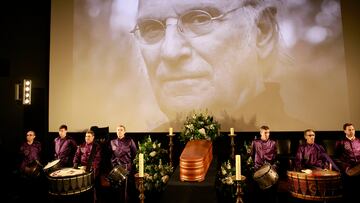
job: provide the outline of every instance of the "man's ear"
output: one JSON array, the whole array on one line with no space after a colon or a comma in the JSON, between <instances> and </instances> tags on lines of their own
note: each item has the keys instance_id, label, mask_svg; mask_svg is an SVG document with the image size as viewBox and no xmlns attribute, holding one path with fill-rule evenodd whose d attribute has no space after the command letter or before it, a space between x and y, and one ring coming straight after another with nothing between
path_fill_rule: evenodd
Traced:
<instances>
[{"instance_id":1,"label":"man's ear","mask_svg":"<svg viewBox=\"0 0 360 203\"><path fill-rule=\"evenodd\" d=\"M258 18L256 22L258 32L257 33L256 43L259 59L265 60L269 58L274 52L276 52L279 35L278 30L278 26L276 20L276 15L277 11L276 8L272 7L268 7L263 9L260 13Z\"/></svg>"}]
</instances>

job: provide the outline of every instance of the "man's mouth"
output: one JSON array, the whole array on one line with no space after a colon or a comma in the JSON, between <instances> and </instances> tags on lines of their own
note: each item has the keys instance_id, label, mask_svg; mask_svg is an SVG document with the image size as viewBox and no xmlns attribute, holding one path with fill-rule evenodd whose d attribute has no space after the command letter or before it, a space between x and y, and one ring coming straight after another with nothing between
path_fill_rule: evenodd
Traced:
<instances>
[{"instance_id":1,"label":"man's mouth","mask_svg":"<svg viewBox=\"0 0 360 203\"><path fill-rule=\"evenodd\" d=\"M165 95L172 96L182 96L195 95L200 94L207 91L207 90L211 88L211 83L208 78L204 77L201 77L197 78L178 79L174 80L168 80L162 83L161 86L162 90Z\"/></svg>"}]
</instances>

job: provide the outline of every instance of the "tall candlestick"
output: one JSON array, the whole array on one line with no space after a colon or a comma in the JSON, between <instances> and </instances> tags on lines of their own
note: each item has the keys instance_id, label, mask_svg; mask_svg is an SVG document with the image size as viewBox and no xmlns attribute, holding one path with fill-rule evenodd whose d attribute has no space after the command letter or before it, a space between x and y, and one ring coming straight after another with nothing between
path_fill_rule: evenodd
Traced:
<instances>
[{"instance_id":1,"label":"tall candlestick","mask_svg":"<svg viewBox=\"0 0 360 203\"><path fill-rule=\"evenodd\" d=\"M239 155L234 156L236 157L235 160L236 171L236 175L235 179L237 180L241 180L241 156Z\"/></svg>"},{"instance_id":2,"label":"tall candlestick","mask_svg":"<svg viewBox=\"0 0 360 203\"><path fill-rule=\"evenodd\" d=\"M139 177L144 177L144 154L140 153L139 156Z\"/></svg>"},{"instance_id":3,"label":"tall candlestick","mask_svg":"<svg viewBox=\"0 0 360 203\"><path fill-rule=\"evenodd\" d=\"M234 135L234 128L230 128L230 135Z\"/></svg>"},{"instance_id":4,"label":"tall candlestick","mask_svg":"<svg viewBox=\"0 0 360 203\"><path fill-rule=\"evenodd\" d=\"M169 135L173 135L173 128L171 126L169 129Z\"/></svg>"}]
</instances>

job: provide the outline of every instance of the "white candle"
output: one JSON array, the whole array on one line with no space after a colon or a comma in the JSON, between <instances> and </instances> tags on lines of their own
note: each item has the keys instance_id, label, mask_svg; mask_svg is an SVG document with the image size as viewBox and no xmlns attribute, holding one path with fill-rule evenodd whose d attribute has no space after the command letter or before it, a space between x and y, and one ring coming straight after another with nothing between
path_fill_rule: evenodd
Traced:
<instances>
[{"instance_id":1,"label":"white candle","mask_svg":"<svg viewBox=\"0 0 360 203\"><path fill-rule=\"evenodd\" d=\"M173 128L171 126L169 129L169 135L173 135Z\"/></svg>"},{"instance_id":2,"label":"white candle","mask_svg":"<svg viewBox=\"0 0 360 203\"><path fill-rule=\"evenodd\" d=\"M144 154L140 153L139 156L139 177L144 177Z\"/></svg>"},{"instance_id":3,"label":"white candle","mask_svg":"<svg viewBox=\"0 0 360 203\"><path fill-rule=\"evenodd\" d=\"M332 171L332 165L333 164L329 163L329 170Z\"/></svg>"},{"instance_id":4,"label":"white candle","mask_svg":"<svg viewBox=\"0 0 360 203\"><path fill-rule=\"evenodd\" d=\"M235 161L236 171L236 175L235 179L237 180L241 180L241 157L240 155L236 155L235 158L236 158Z\"/></svg>"},{"instance_id":5,"label":"white candle","mask_svg":"<svg viewBox=\"0 0 360 203\"><path fill-rule=\"evenodd\" d=\"M234 135L234 128L230 128L230 135Z\"/></svg>"}]
</instances>

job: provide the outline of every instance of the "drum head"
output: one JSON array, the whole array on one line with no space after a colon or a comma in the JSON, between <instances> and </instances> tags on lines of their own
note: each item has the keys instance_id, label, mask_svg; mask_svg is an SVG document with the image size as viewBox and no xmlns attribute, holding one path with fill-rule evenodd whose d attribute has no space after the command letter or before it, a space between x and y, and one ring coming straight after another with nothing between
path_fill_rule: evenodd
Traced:
<instances>
[{"instance_id":1,"label":"drum head","mask_svg":"<svg viewBox=\"0 0 360 203\"><path fill-rule=\"evenodd\" d=\"M111 171L108 176L108 178L111 183L120 184L126 179L129 172L126 169L119 165L116 165Z\"/></svg>"},{"instance_id":2,"label":"drum head","mask_svg":"<svg viewBox=\"0 0 360 203\"><path fill-rule=\"evenodd\" d=\"M44 170L48 169L54 166L60 162L60 159L56 159L58 160L55 160L51 162L48 163L44 168Z\"/></svg>"},{"instance_id":3,"label":"drum head","mask_svg":"<svg viewBox=\"0 0 360 203\"><path fill-rule=\"evenodd\" d=\"M85 172L85 171L81 169L67 168L62 168L64 169L60 169L55 171L51 173L50 172L50 177L67 177L76 176L82 174L86 173Z\"/></svg>"},{"instance_id":4,"label":"drum head","mask_svg":"<svg viewBox=\"0 0 360 203\"><path fill-rule=\"evenodd\" d=\"M324 170L313 170L312 175L315 176L320 176L324 177L329 176L340 176L340 173L336 171Z\"/></svg>"},{"instance_id":5,"label":"drum head","mask_svg":"<svg viewBox=\"0 0 360 203\"><path fill-rule=\"evenodd\" d=\"M255 172L253 177L256 178L262 177L262 176L268 172L271 168L272 167L268 164L263 165L260 169L259 169Z\"/></svg>"}]
</instances>

